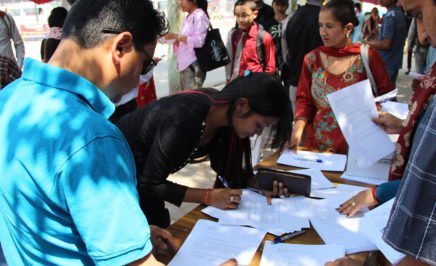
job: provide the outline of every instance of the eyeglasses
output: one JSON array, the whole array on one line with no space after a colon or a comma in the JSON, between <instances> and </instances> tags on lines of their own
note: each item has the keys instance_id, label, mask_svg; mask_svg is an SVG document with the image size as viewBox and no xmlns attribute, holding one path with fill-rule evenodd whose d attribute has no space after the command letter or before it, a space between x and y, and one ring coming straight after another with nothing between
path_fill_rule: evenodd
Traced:
<instances>
[{"instance_id":1,"label":"eyeglasses","mask_svg":"<svg viewBox=\"0 0 436 266\"><path fill-rule=\"evenodd\" d=\"M141 71L141 75L144 75L152 71L157 64L158 63L153 60L153 56L152 56L144 49L143 49L140 51L144 52L147 57L150 59L144 60L143 66ZM106 29L104 29L103 28L102 33L109 34L119 34L122 32L118 31Z\"/></svg>"},{"instance_id":2,"label":"eyeglasses","mask_svg":"<svg viewBox=\"0 0 436 266\"><path fill-rule=\"evenodd\" d=\"M240 13L236 13L233 15L237 18L247 19L249 17L254 13L247 14L247 13L238 14Z\"/></svg>"}]
</instances>

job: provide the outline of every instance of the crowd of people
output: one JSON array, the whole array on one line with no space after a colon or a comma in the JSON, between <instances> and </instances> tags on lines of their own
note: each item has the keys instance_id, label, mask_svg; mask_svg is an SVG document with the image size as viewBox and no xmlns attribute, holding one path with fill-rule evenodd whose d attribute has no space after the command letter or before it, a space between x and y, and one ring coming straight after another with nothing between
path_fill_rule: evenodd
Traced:
<instances>
[{"instance_id":1,"label":"crowd of people","mask_svg":"<svg viewBox=\"0 0 436 266\"><path fill-rule=\"evenodd\" d=\"M221 90L203 87L206 74L199 65L195 50L204 45L210 24L206 0L179 0L181 11L187 13L180 30L169 32L165 16L154 8L150 1L116 0L77 0L68 12L64 7L54 8L49 18L50 31L41 44L41 61L24 57L24 45L11 15L0 11L0 141L2 148L0 155L0 240L8 265L66 265L73 264L158 265L155 255L160 252L174 252L176 245L172 236L165 228L171 224L165 201L179 206L184 202L193 202L231 210L239 206L243 187L257 187L253 166L260 160L260 152L267 130L272 137L272 147L279 150L304 148L347 155L348 147L326 96L365 79L373 79L373 95L378 96L393 90L402 64L404 46L408 36L407 51L415 54L416 70L423 75L413 81L408 118L403 120L382 111L373 121L390 133L399 134L387 182L359 193L338 207L338 212L351 217L365 207L373 208L395 197L395 201L383 238L391 247L407 255L399 265L435 265L436 229L433 214L435 209L436 139L435 107L436 75L435 53L436 43L436 0L403 0L401 6L394 0L379 0L388 12L381 18L377 7L365 16L360 4L349 0L309 0L287 15L288 1L272 0L272 7L260 0L237 0L234 5L235 27L228 32L227 47L230 63L226 66L225 85ZM115 105L137 88L140 77L151 77L153 68L159 60L154 53L158 41L172 45L181 77L182 91L155 101L138 105L134 96L126 101L135 103L114 116ZM216 173L214 187L207 189L183 186L166 180L169 175L180 170L190 161L205 156L210 160L210 166ZM263 192L268 201L272 197L289 197L289 190L280 182L274 181L272 190ZM342 258L327 265L359 265L348 258ZM226 264L235 265L237 261L231 260ZM412 68L408 61L407 72Z\"/></svg>"}]
</instances>

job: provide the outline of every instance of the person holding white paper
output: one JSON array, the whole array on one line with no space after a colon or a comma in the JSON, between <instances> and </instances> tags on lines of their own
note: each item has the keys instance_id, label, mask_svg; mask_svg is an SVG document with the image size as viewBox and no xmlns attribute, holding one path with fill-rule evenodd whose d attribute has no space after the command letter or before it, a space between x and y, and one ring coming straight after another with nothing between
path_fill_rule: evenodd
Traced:
<instances>
[{"instance_id":1,"label":"person holding white paper","mask_svg":"<svg viewBox=\"0 0 436 266\"><path fill-rule=\"evenodd\" d=\"M290 143L291 148L296 149L300 144L310 149L316 149L322 151L331 151L336 153L347 154L348 146L334 115L326 96L330 93L337 91L368 78L361 56L361 44L351 44L350 35L358 22L355 16L353 1L345 1L331 0L321 10L319 17L320 33L324 45L312 51L305 56L304 63L299 82L297 93L295 124ZM384 94L394 89L389 79L382 59L374 49L369 47L368 55L370 69L378 88L378 94ZM305 129L305 140L301 139Z\"/></svg>"},{"instance_id":2,"label":"person holding white paper","mask_svg":"<svg viewBox=\"0 0 436 266\"><path fill-rule=\"evenodd\" d=\"M436 63L415 88L411 103L412 108L402 128L392 166L390 177L396 177L400 174L402 178L387 225L383 234L383 240L396 250L407 255L396 265L436 265L435 245L436 241L436 225L434 221L434 214L436 203L435 191L436 187L436 165L434 161L436 150L436 100L435 96L436 90ZM429 43L436 48L436 19L434 15L436 11L436 0L403 0L403 6L408 14L416 18L419 37ZM388 116L378 122L385 126L392 125L392 117ZM351 265L356 262L341 260L326 265Z\"/></svg>"}]
</instances>

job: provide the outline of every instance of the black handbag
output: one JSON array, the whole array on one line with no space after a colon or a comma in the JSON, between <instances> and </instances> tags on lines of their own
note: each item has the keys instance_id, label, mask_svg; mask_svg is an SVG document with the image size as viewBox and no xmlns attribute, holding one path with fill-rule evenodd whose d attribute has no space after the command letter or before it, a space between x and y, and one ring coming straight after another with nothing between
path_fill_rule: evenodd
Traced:
<instances>
[{"instance_id":1,"label":"black handbag","mask_svg":"<svg viewBox=\"0 0 436 266\"><path fill-rule=\"evenodd\" d=\"M227 51L226 47L223 42L220 34L219 29L213 29L211 25L209 26L203 47L199 48L194 48L195 53L201 70L206 72L226 65L230 62L230 58Z\"/></svg>"},{"instance_id":2,"label":"black handbag","mask_svg":"<svg viewBox=\"0 0 436 266\"><path fill-rule=\"evenodd\" d=\"M256 176L257 184L258 189L272 190L274 180L282 182L284 186L288 188L289 193L302 195L309 196L311 191L311 176L307 175L292 173L284 170L267 168L258 168Z\"/></svg>"}]
</instances>

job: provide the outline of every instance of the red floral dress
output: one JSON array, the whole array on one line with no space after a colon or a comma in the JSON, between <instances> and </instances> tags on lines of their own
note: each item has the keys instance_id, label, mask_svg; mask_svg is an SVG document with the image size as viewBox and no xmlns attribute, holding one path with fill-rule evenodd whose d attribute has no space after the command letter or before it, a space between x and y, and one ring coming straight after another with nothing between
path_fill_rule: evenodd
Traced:
<instances>
[{"instance_id":1,"label":"red floral dress","mask_svg":"<svg viewBox=\"0 0 436 266\"><path fill-rule=\"evenodd\" d=\"M322 46L308 53L305 57L297 91L296 111L295 120L302 119L307 121L304 138L301 145L310 149L316 149L322 151L330 151L336 153L346 154L348 151L348 146L327 99L327 95L368 78L360 55L360 44L354 44L348 47L340 49L330 48ZM393 85L390 81L383 62L380 56L374 49L369 48L369 63L373 76L378 88L378 94L381 95L393 90ZM346 72L337 75L329 72L324 66L321 60L320 53L322 52L331 57L353 57L352 63Z\"/></svg>"}]
</instances>

